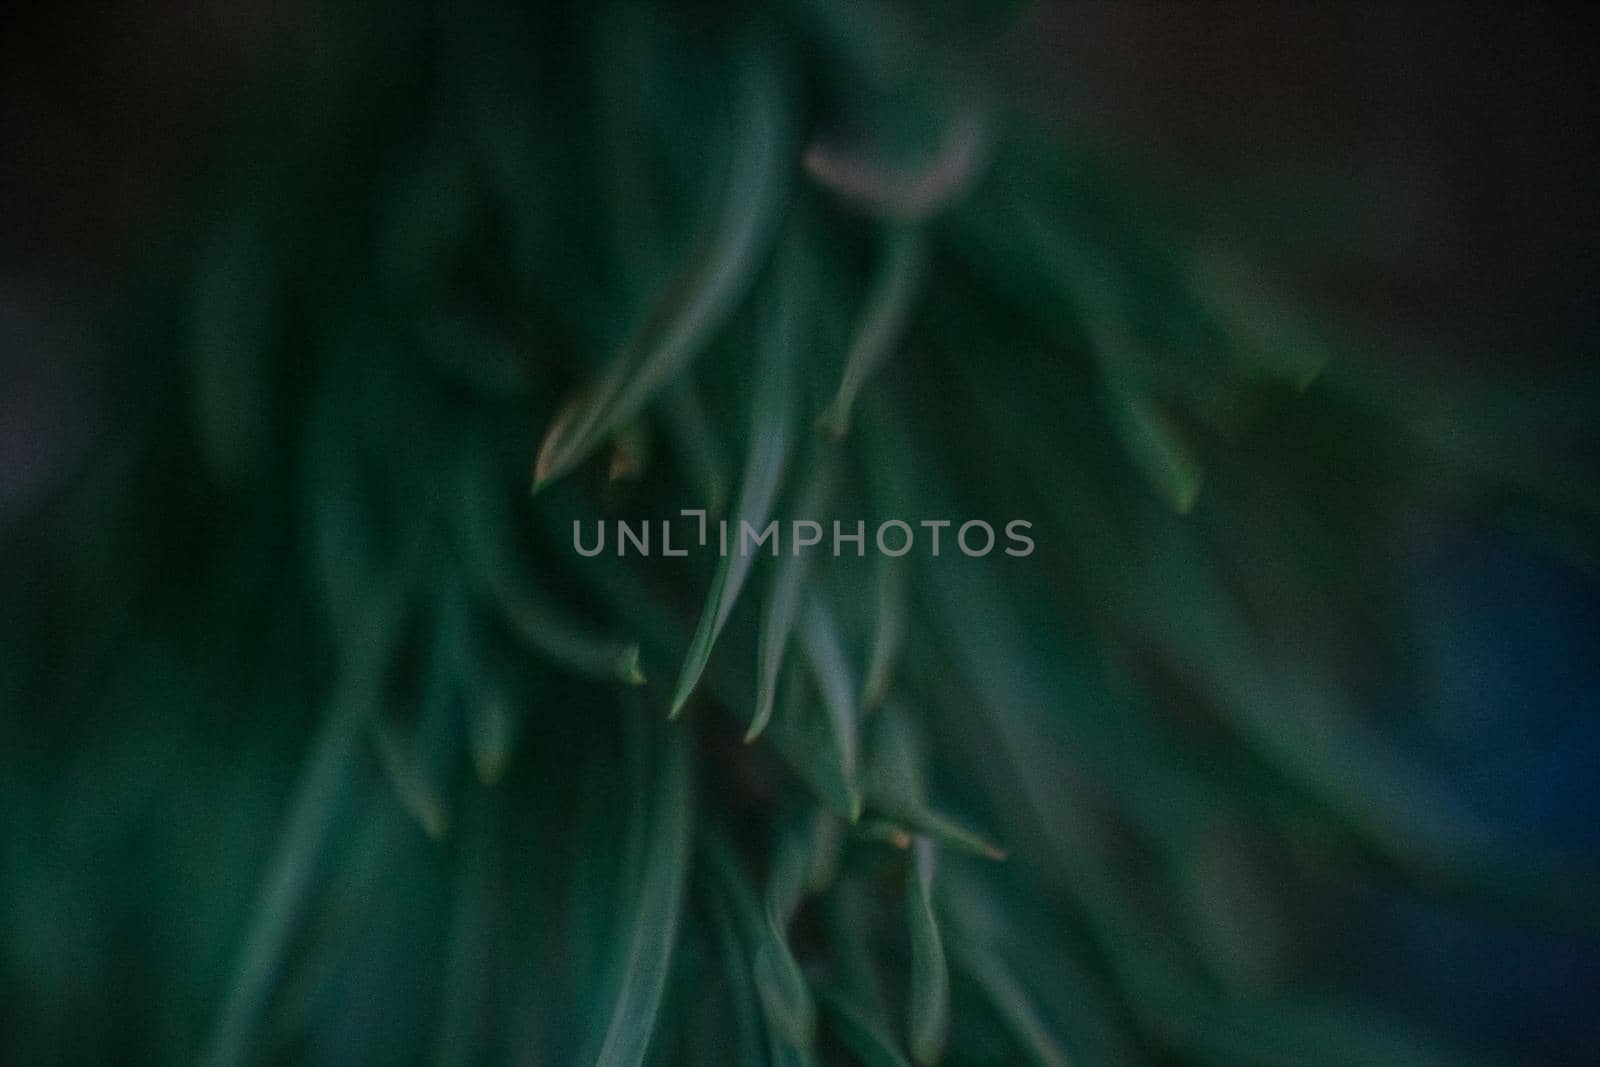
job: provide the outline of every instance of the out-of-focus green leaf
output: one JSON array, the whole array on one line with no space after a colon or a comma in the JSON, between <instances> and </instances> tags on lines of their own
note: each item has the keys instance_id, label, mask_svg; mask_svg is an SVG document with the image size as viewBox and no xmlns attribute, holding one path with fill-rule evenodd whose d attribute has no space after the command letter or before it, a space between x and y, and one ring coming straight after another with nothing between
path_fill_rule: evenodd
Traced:
<instances>
[{"instance_id":1,"label":"out-of-focus green leaf","mask_svg":"<svg viewBox=\"0 0 1600 1067\"><path fill-rule=\"evenodd\" d=\"M811 561L810 551L790 550L777 564L763 605L758 640L756 709L745 736L747 742L753 741L764 732L774 710L781 673L794 627L801 613ZM810 521L822 523L834 482L837 456L833 448L823 445L812 458L805 487L800 495L797 513Z\"/></svg>"},{"instance_id":2,"label":"out-of-focus green leaf","mask_svg":"<svg viewBox=\"0 0 1600 1067\"><path fill-rule=\"evenodd\" d=\"M656 1025L677 938L693 835L691 770L686 738L675 736L661 742L662 756L652 807L648 849L630 929L625 935L627 950L621 984L597 1062L604 1067L642 1064Z\"/></svg>"},{"instance_id":3,"label":"out-of-focus green leaf","mask_svg":"<svg viewBox=\"0 0 1600 1067\"><path fill-rule=\"evenodd\" d=\"M1203 470L1194 452L1180 432L1154 402L1137 396L1123 395L1112 399L1111 422L1116 428L1131 459L1159 497L1178 514L1186 514L1192 510L1199 496L1203 482Z\"/></svg>"},{"instance_id":4,"label":"out-of-focus green leaf","mask_svg":"<svg viewBox=\"0 0 1600 1067\"><path fill-rule=\"evenodd\" d=\"M920 24L895 5L805 0L794 5L805 24L819 39L828 64L822 75L849 87L838 104L841 114L818 130L807 145L803 161L811 178L858 210L889 219L920 220L942 212L973 185L986 162L992 130L981 87L950 68L950 56L930 24ZM946 32L959 34L947 10L936 23Z\"/></svg>"},{"instance_id":5,"label":"out-of-focus green leaf","mask_svg":"<svg viewBox=\"0 0 1600 1067\"><path fill-rule=\"evenodd\" d=\"M797 903L804 884L807 851L792 838L783 843L762 904L757 897L727 841L712 835L706 843L705 855L746 943L754 946L750 975L773 1048L784 1058L809 1059L815 1032L815 1006L809 986L789 946L787 928L793 902Z\"/></svg>"},{"instance_id":6,"label":"out-of-focus green leaf","mask_svg":"<svg viewBox=\"0 0 1600 1067\"><path fill-rule=\"evenodd\" d=\"M653 446L651 434L642 422L636 421L623 427L613 436L611 457L607 472L607 479L611 482L630 482L639 480L643 477L649 464Z\"/></svg>"},{"instance_id":7,"label":"out-of-focus green leaf","mask_svg":"<svg viewBox=\"0 0 1600 1067\"><path fill-rule=\"evenodd\" d=\"M763 318L752 377L749 448L731 535L735 544L721 559L674 693L670 715L676 717L695 688L716 641L748 577L757 549L746 552L745 524L759 536L767 523L790 457L794 435L794 383L801 354L801 331L808 289L800 250L784 247L777 256L776 288Z\"/></svg>"},{"instance_id":8,"label":"out-of-focus green leaf","mask_svg":"<svg viewBox=\"0 0 1600 1067\"><path fill-rule=\"evenodd\" d=\"M538 588L511 540L514 532L509 497L494 482L492 464L480 453L479 462L464 473L456 525L457 546L474 589L497 607L515 636L559 665L575 671L638 685L643 683L637 644L597 637L575 623Z\"/></svg>"},{"instance_id":9,"label":"out-of-focus green leaf","mask_svg":"<svg viewBox=\"0 0 1600 1067\"><path fill-rule=\"evenodd\" d=\"M535 489L573 469L603 439L637 415L648 401L699 354L752 284L769 241L776 230L789 185L790 118L779 57L760 47L738 54L735 93L739 110L725 188L720 198L720 215L708 238L595 387L567 404L548 430L535 465Z\"/></svg>"},{"instance_id":10,"label":"out-of-focus green leaf","mask_svg":"<svg viewBox=\"0 0 1600 1067\"><path fill-rule=\"evenodd\" d=\"M875 625L866 678L862 688L861 707L868 711L880 706L886 698L892 684L896 662L907 626L906 614L905 567L896 557L886 557L878 561L876 582Z\"/></svg>"},{"instance_id":11,"label":"out-of-focus green leaf","mask_svg":"<svg viewBox=\"0 0 1600 1067\"><path fill-rule=\"evenodd\" d=\"M1274 293L1268 280L1237 257L1212 244L1194 252L1189 259L1186 280L1232 342L1244 363L1288 382L1302 393L1319 377L1332 354L1293 310L1282 293Z\"/></svg>"},{"instance_id":12,"label":"out-of-focus green leaf","mask_svg":"<svg viewBox=\"0 0 1600 1067\"><path fill-rule=\"evenodd\" d=\"M924 236L919 228L901 225L888 228L884 236L880 264L855 327L842 378L835 396L821 418L822 428L834 437L843 437L848 431L857 394L899 344L926 269L927 251Z\"/></svg>"},{"instance_id":13,"label":"out-of-focus green leaf","mask_svg":"<svg viewBox=\"0 0 1600 1067\"><path fill-rule=\"evenodd\" d=\"M919 221L936 215L966 191L983 166L988 132L985 116L974 108L955 114L933 158L914 169L894 167L870 158L857 147L822 138L808 144L803 160L807 173L822 186L885 218L894 220Z\"/></svg>"},{"instance_id":14,"label":"out-of-focus green leaf","mask_svg":"<svg viewBox=\"0 0 1600 1067\"><path fill-rule=\"evenodd\" d=\"M831 1028L854 1056L866 1067L907 1067L908 1062L899 1051L892 1036L885 1028L862 1013L847 996L830 989L824 989L818 996Z\"/></svg>"},{"instance_id":15,"label":"out-of-focus green leaf","mask_svg":"<svg viewBox=\"0 0 1600 1067\"><path fill-rule=\"evenodd\" d=\"M809 1049L814 1042L816 1021L815 1003L808 983L789 945L788 927L803 895L808 865L809 841L804 833L786 835L779 845L765 895L765 919L768 933L755 955L754 974L757 990L775 1034L785 1043L800 1049Z\"/></svg>"},{"instance_id":16,"label":"out-of-focus green leaf","mask_svg":"<svg viewBox=\"0 0 1600 1067\"><path fill-rule=\"evenodd\" d=\"M942 1056L950 1026L950 992L949 977L939 925L934 913L933 881L936 868L936 855L934 843L925 837L915 841L907 879L907 903L911 950L911 968L908 993L908 1035L913 1059L920 1064L935 1064Z\"/></svg>"},{"instance_id":17,"label":"out-of-focus green leaf","mask_svg":"<svg viewBox=\"0 0 1600 1067\"><path fill-rule=\"evenodd\" d=\"M420 738L410 736L399 726L390 722L380 722L376 727L376 746L379 759L400 803L431 839L440 840L448 833L450 821L449 802L440 786L422 765Z\"/></svg>"},{"instance_id":18,"label":"out-of-focus green leaf","mask_svg":"<svg viewBox=\"0 0 1600 1067\"><path fill-rule=\"evenodd\" d=\"M372 603L363 641L356 645L330 698L323 727L308 757L270 869L260 888L248 934L222 1010L207 1043L203 1062L216 1067L246 1062L282 966L287 944L299 923L319 862L354 780L351 770L361 737L377 708L404 619L403 598L399 593Z\"/></svg>"},{"instance_id":19,"label":"out-of-focus green leaf","mask_svg":"<svg viewBox=\"0 0 1600 1067\"><path fill-rule=\"evenodd\" d=\"M496 873L494 832L484 794L477 796L477 806L466 814L458 840L462 841L450 920L449 945L435 1059L443 1067L476 1063L495 1042L498 1009L503 992L499 982L500 940L506 930L494 881Z\"/></svg>"},{"instance_id":20,"label":"out-of-focus green leaf","mask_svg":"<svg viewBox=\"0 0 1600 1067\"><path fill-rule=\"evenodd\" d=\"M1069 1067L1071 1060L1036 1010L1027 993L999 960L987 957L968 963L974 980L983 991L993 1009L1010 1031L1029 1061L1043 1067Z\"/></svg>"},{"instance_id":21,"label":"out-of-focus green leaf","mask_svg":"<svg viewBox=\"0 0 1600 1067\"><path fill-rule=\"evenodd\" d=\"M757 1008L747 949L740 937L731 906L720 891L713 891L709 905L726 973L727 992L734 1009L734 1031L737 1041L739 1063L751 1065L763 1064L760 1020L757 1015Z\"/></svg>"},{"instance_id":22,"label":"out-of-focus green leaf","mask_svg":"<svg viewBox=\"0 0 1600 1067\"><path fill-rule=\"evenodd\" d=\"M981 836L929 807L923 761L913 726L904 712L889 707L875 719L866 782L867 800L872 810L888 817L887 839L898 845L899 823L905 828L930 837L949 847L991 859L1004 859L1004 851Z\"/></svg>"},{"instance_id":23,"label":"out-of-focus green leaf","mask_svg":"<svg viewBox=\"0 0 1600 1067\"><path fill-rule=\"evenodd\" d=\"M800 638L826 714L833 746L831 756L837 767L838 777L845 783L850 799L849 820L854 823L860 816L860 789L858 778L860 735L860 717L857 690L836 624L822 600L814 595L807 602L800 623Z\"/></svg>"},{"instance_id":24,"label":"out-of-focus green leaf","mask_svg":"<svg viewBox=\"0 0 1600 1067\"><path fill-rule=\"evenodd\" d=\"M665 416L667 433L698 492L699 502L709 518L720 516L727 506L731 488L730 465L721 439L709 419L697 390L692 383L685 382L668 389L665 396Z\"/></svg>"},{"instance_id":25,"label":"out-of-focus green leaf","mask_svg":"<svg viewBox=\"0 0 1600 1067\"><path fill-rule=\"evenodd\" d=\"M493 786L503 776L526 717L526 709L520 705L528 698L517 685L510 668L494 654L498 650L483 627L465 580L457 573L451 573L439 595L439 643L443 669L462 706L468 752L480 783Z\"/></svg>"}]
</instances>

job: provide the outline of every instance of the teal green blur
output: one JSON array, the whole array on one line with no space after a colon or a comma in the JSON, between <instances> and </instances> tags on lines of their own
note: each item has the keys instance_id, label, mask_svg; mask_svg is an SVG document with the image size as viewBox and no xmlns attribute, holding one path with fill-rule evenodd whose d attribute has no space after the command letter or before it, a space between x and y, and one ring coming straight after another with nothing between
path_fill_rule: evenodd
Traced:
<instances>
[{"instance_id":1,"label":"teal green blur","mask_svg":"<svg viewBox=\"0 0 1600 1067\"><path fill-rule=\"evenodd\" d=\"M1464 1064L1484 1052L1408 1025L1315 968L1316 923L1300 904L1346 882L1379 880L1588 937L1600 927L1595 870L1508 839L1459 798L1402 718L1371 709L1358 679L1408 662L1392 549L1395 527L1420 510L1502 501L1592 533L1595 481L1527 443L1544 410L1510 381L1464 386L1411 373L1295 303L1289 286L1050 114L997 55L1016 5L854 3L529 5L475 3L318 9L297 46L261 78L121 339L117 414L86 473L19 536L0 582L0 1048L15 1062L291 1063ZM580 556L572 523L691 524L682 508L736 523L865 521L866 554ZM1029 521L1031 555L962 553L957 525ZM871 530L897 518L917 533L902 559L873 550ZM936 557L920 521L951 519Z\"/></svg>"}]
</instances>

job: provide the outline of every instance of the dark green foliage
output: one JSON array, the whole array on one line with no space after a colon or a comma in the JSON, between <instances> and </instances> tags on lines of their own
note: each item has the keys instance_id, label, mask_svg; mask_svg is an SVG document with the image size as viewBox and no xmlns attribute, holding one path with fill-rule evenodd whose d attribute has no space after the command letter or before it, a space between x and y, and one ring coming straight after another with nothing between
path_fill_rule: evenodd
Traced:
<instances>
[{"instance_id":1,"label":"dark green foliage","mask_svg":"<svg viewBox=\"0 0 1600 1067\"><path fill-rule=\"evenodd\" d=\"M1017 104L979 58L1000 21L981 4L605 5L553 11L484 2L318 16L320 52L273 82L193 240L195 251L128 359L128 408L92 471L7 560L3 599L4 1039L21 1061L438 1062L1395 1063L1461 1062L1296 969L1286 930L1295 894L1349 877L1385 876L1592 929L1595 881L1526 856L1480 823L1340 681L1342 661L1386 597L1383 532L1407 506L1494 491L1589 516L1589 487L1511 460L1500 428L1337 347L1247 273ZM731 518L1031 520L1035 554L967 559L947 528L939 557L582 558L570 541L573 521L676 519L682 507Z\"/></svg>"}]
</instances>

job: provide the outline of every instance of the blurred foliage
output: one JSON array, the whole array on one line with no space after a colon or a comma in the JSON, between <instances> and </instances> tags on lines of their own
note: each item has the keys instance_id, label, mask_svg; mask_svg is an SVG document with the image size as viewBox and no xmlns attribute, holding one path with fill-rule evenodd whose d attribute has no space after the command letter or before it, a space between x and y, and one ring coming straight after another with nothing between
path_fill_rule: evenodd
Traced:
<instances>
[{"instance_id":1,"label":"blurred foliage","mask_svg":"<svg viewBox=\"0 0 1600 1067\"><path fill-rule=\"evenodd\" d=\"M316 9L297 64L266 83L202 200L176 267L156 278L118 366L124 409L85 476L5 549L0 771L0 1038L17 1062L282 1062L1463 1063L1444 1035L1415 1035L1298 964L1304 900L1341 878L1385 877L1534 923L1594 932L1597 880L1562 857L1530 856L1465 807L1401 724L1366 711L1359 680L1404 661L1387 550L1394 525L1429 504L1503 507L1555 537L1592 528L1593 482L1528 436L1553 411L1547 397L1409 377L1296 308L1248 259L1064 134L992 61L1012 5L794 0L770 7L619 3L551 8L481 0L459 6ZM1027 559L935 557L581 558L569 541L573 520L663 520L695 506L732 519L1027 518L1039 549Z\"/></svg>"}]
</instances>

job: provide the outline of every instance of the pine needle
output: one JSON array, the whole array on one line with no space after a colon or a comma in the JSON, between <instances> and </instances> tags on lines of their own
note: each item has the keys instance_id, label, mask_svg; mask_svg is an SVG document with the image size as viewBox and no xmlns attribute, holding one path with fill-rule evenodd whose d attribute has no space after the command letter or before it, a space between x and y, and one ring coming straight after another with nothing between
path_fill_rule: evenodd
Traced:
<instances>
[{"instance_id":1,"label":"pine needle","mask_svg":"<svg viewBox=\"0 0 1600 1067\"><path fill-rule=\"evenodd\" d=\"M884 233L877 273L855 328L842 378L835 396L820 419L821 428L836 439L848 434L856 396L868 379L878 370L900 341L927 267L927 248L922 232L917 226L889 226Z\"/></svg>"},{"instance_id":2,"label":"pine needle","mask_svg":"<svg viewBox=\"0 0 1600 1067\"><path fill-rule=\"evenodd\" d=\"M746 537L747 527L753 539L764 531L786 469L794 441L793 385L801 346L801 325L809 291L799 249L787 248L778 255L778 279L764 318L753 378L748 457L732 526L734 543L721 559L673 695L670 717L677 718L701 677L713 646L737 600L759 552Z\"/></svg>"},{"instance_id":3,"label":"pine needle","mask_svg":"<svg viewBox=\"0 0 1600 1067\"><path fill-rule=\"evenodd\" d=\"M548 431L535 462L534 491L573 469L603 440L640 413L648 402L699 355L752 284L776 229L788 191L789 105L777 59L760 49L739 54L734 92L739 109L728 174L719 201L722 212L703 247L694 255L594 389L569 402Z\"/></svg>"},{"instance_id":4,"label":"pine needle","mask_svg":"<svg viewBox=\"0 0 1600 1067\"><path fill-rule=\"evenodd\" d=\"M678 933L692 840L692 793L687 739L678 735L661 743L662 755L652 810L649 846L630 930L625 935L627 951L622 980L597 1062L600 1067L636 1067L644 1061L663 1000Z\"/></svg>"}]
</instances>

